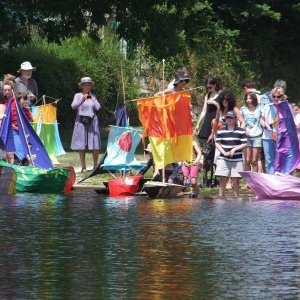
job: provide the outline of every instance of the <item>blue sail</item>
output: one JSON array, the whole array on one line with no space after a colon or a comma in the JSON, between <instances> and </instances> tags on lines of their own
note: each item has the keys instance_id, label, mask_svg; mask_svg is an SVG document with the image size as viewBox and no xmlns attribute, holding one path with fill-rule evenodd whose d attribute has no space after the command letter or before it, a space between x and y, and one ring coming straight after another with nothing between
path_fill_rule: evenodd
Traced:
<instances>
[{"instance_id":1,"label":"blue sail","mask_svg":"<svg viewBox=\"0 0 300 300\"><path fill-rule=\"evenodd\" d=\"M125 127L111 126L111 127L108 139L107 151L107 155L102 166L103 169L110 170L119 170L124 171L132 169L139 170L143 168L145 164L140 162L135 159L135 152L138 145L141 139L142 134L142 130Z\"/></svg>"},{"instance_id":2,"label":"blue sail","mask_svg":"<svg viewBox=\"0 0 300 300\"><path fill-rule=\"evenodd\" d=\"M11 99L8 104L3 118L0 133L1 138L8 152L15 152L16 148L14 143L11 112L12 106L12 101L16 101L15 102L17 113L16 113L18 125L18 132L20 139L23 151L26 157L34 166L48 169L52 169L54 168L50 158L46 150L38 136L30 124L23 110L17 101Z\"/></svg>"}]
</instances>

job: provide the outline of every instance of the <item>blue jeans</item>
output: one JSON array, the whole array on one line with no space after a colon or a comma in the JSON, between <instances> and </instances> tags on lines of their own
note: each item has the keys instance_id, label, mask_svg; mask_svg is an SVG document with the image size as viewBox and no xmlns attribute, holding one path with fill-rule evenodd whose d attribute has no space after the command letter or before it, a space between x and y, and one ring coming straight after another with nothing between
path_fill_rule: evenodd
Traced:
<instances>
[{"instance_id":1,"label":"blue jeans","mask_svg":"<svg viewBox=\"0 0 300 300\"><path fill-rule=\"evenodd\" d=\"M23 148L19 134L17 131L13 130L13 136L15 148L15 153L18 158L20 161L24 159L25 158L25 154Z\"/></svg>"},{"instance_id":2,"label":"blue jeans","mask_svg":"<svg viewBox=\"0 0 300 300\"><path fill-rule=\"evenodd\" d=\"M263 147L265 158L265 163L266 173L269 174L274 174L274 165L276 146L276 142L270 139L263 139Z\"/></svg>"}]
</instances>

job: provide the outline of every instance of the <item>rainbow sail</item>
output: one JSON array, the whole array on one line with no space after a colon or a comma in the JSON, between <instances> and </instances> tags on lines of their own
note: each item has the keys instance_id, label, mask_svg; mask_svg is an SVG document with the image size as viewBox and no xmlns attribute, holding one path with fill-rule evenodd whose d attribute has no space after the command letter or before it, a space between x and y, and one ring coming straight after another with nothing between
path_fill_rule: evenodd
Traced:
<instances>
[{"instance_id":1,"label":"rainbow sail","mask_svg":"<svg viewBox=\"0 0 300 300\"><path fill-rule=\"evenodd\" d=\"M189 93L185 91L174 93L156 97L140 99L137 102L139 117L144 129L144 137L148 136L150 142L155 165L160 169L171 163L192 160L192 138L193 132L190 108L191 97Z\"/></svg>"},{"instance_id":2,"label":"rainbow sail","mask_svg":"<svg viewBox=\"0 0 300 300\"><path fill-rule=\"evenodd\" d=\"M59 164L57 157L58 156L66 154L61 141L58 128L57 115L57 102L59 101L54 101L54 102L37 106L33 106L32 109L33 121L31 124L34 129L43 143L51 159L54 164Z\"/></svg>"}]
</instances>

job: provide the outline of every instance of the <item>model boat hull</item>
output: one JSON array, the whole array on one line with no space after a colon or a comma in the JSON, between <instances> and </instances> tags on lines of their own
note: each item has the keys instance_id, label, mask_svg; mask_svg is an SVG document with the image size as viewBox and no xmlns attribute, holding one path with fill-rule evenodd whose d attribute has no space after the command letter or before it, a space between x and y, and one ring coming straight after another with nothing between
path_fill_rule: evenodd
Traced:
<instances>
[{"instance_id":1,"label":"model boat hull","mask_svg":"<svg viewBox=\"0 0 300 300\"><path fill-rule=\"evenodd\" d=\"M257 199L275 199L296 200L300 200L300 178L294 176L288 175L273 175L262 173L246 171L244 172L240 172L241 175L245 180L247 184L256 195Z\"/></svg>"}]
</instances>

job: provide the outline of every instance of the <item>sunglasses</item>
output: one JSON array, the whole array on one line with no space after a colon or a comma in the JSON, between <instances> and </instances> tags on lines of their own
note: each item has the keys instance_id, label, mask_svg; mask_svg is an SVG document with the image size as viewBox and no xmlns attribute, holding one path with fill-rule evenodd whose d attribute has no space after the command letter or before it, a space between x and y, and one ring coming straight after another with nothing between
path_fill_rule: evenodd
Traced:
<instances>
[{"instance_id":1,"label":"sunglasses","mask_svg":"<svg viewBox=\"0 0 300 300\"><path fill-rule=\"evenodd\" d=\"M233 120L235 118L233 117L226 116L226 119L229 119Z\"/></svg>"},{"instance_id":2,"label":"sunglasses","mask_svg":"<svg viewBox=\"0 0 300 300\"><path fill-rule=\"evenodd\" d=\"M92 84L90 83L84 83L81 85L86 86L90 86Z\"/></svg>"},{"instance_id":3,"label":"sunglasses","mask_svg":"<svg viewBox=\"0 0 300 300\"><path fill-rule=\"evenodd\" d=\"M272 95L273 98L278 99L282 98L283 95L277 96Z\"/></svg>"}]
</instances>

